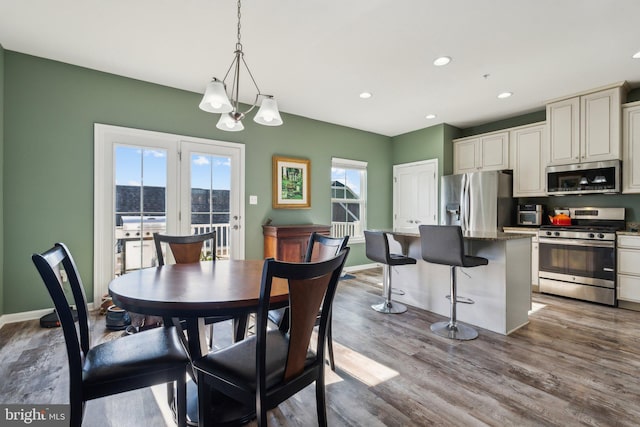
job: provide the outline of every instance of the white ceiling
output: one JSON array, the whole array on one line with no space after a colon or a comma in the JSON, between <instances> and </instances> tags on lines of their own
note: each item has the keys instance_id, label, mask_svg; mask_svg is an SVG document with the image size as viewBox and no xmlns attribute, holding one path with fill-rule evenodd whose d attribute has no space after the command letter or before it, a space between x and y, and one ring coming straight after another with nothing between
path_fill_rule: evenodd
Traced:
<instances>
[{"instance_id":1,"label":"white ceiling","mask_svg":"<svg viewBox=\"0 0 640 427\"><path fill-rule=\"evenodd\" d=\"M543 109L547 100L625 80L633 87L640 87L640 59L631 59L640 49L640 0L245 0L242 6L242 40L246 60L262 92L276 95L281 111L385 135L393 136L444 122L463 128ZM211 76L223 77L231 62L236 40L236 1L227 0L0 0L0 43L4 48L185 90L202 93ZM241 84L241 100L253 102L249 80ZM447 67L434 67L432 61L443 54L454 59ZM498 92L511 91L515 95L505 100L496 99ZM363 101L358 95L363 91L373 92L373 97ZM427 113L438 114L435 120L424 119Z\"/></svg>"}]
</instances>

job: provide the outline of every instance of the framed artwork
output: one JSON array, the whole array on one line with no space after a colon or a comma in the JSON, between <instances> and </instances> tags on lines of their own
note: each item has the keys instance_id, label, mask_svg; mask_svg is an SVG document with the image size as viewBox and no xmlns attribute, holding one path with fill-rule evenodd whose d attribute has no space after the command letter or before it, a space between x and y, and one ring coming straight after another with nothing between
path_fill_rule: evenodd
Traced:
<instances>
[{"instance_id":1,"label":"framed artwork","mask_svg":"<svg viewBox=\"0 0 640 427\"><path fill-rule=\"evenodd\" d=\"M291 208L295 209L311 207L310 198L310 160L273 156L273 187L272 196L273 208Z\"/></svg>"}]
</instances>

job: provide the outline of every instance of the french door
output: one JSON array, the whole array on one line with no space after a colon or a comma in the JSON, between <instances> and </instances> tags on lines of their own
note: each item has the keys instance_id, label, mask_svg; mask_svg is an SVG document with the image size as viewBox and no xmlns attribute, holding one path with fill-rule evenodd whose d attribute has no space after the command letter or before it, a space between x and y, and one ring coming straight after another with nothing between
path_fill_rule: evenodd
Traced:
<instances>
[{"instance_id":1,"label":"french door","mask_svg":"<svg viewBox=\"0 0 640 427\"><path fill-rule=\"evenodd\" d=\"M94 302L98 303L107 290L108 284L114 277L135 269L153 266L156 262L152 233L156 231L177 235L196 234L216 230L216 253L211 255L221 258L244 259L244 145L163 133L96 124L94 129L95 139L94 207L95 215L94 238Z\"/></svg>"}]
</instances>

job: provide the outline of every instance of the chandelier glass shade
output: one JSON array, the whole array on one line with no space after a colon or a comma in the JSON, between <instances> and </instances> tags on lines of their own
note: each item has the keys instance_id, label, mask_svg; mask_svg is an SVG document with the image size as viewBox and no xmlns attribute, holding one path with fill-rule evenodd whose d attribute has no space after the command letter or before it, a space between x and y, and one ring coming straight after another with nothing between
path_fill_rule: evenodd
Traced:
<instances>
[{"instance_id":1,"label":"chandelier glass shade","mask_svg":"<svg viewBox=\"0 0 640 427\"><path fill-rule=\"evenodd\" d=\"M237 1L238 14L237 41L233 60L222 81L214 77L207 86L199 107L203 111L222 114L216 126L219 129L227 131L240 131L244 129L242 122L245 116L255 108L261 99L260 107L254 118L254 122L267 126L278 126L283 124L275 98L271 95L262 94L249 68L244 59L244 53L242 48L240 28L241 8L240 0ZM241 71L244 67L256 91L255 100L246 111L240 111L240 104L239 99ZM227 80L229 80L230 93L228 91Z\"/></svg>"}]
</instances>

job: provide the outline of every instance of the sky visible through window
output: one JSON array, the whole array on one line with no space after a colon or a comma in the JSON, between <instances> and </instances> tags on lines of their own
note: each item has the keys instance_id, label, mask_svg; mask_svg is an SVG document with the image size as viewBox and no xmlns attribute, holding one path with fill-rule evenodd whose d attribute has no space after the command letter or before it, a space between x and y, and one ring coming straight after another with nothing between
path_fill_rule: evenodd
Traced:
<instances>
[{"instance_id":1,"label":"sky visible through window","mask_svg":"<svg viewBox=\"0 0 640 427\"><path fill-rule=\"evenodd\" d=\"M360 172L359 170L340 168L333 167L331 173L331 180L340 182L353 191L353 193L359 196L361 192L360 185Z\"/></svg>"},{"instance_id":2,"label":"sky visible through window","mask_svg":"<svg viewBox=\"0 0 640 427\"><path fill-rule=\"evenodd\" d=\"M142 149L138 147L122 146L116 146L116 165L115 169L116 185L126 185L139 186L143 184L149 186L166 187L167 159L166 151L154 149ZM198 154L191 157L191 183L193 188L230 190L230 158Z\"/></svg>"}]
</instances>

